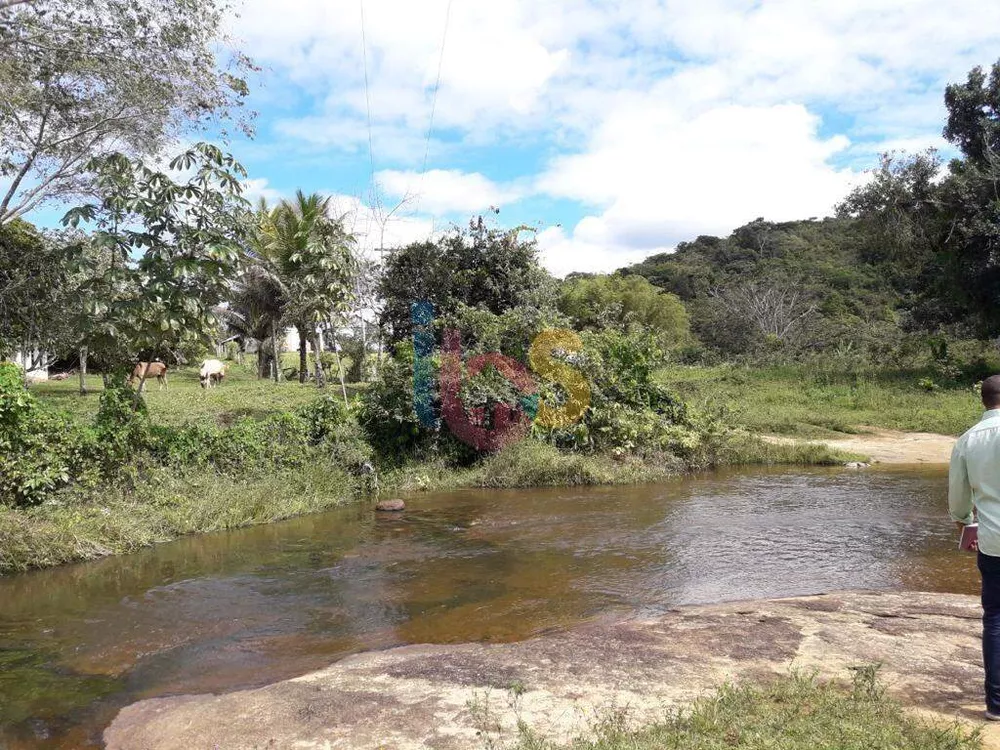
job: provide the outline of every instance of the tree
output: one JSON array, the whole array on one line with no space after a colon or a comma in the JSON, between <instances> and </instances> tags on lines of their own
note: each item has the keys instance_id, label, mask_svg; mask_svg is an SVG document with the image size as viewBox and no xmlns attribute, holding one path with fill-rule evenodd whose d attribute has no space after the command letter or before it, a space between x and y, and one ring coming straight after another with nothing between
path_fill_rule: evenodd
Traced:
<instances>
[{"instance_id":1,"label":"tree","mask_svg":"<svg viewBox=\"0 0 1000 750\"><path fill-rule=\"evenodd\" d=\"M307 195L298 190L294 201L284 201L272 210L261 212L259 227L255 241L252 260L280 291L281 307L284 318L296 325L300 334L300 375L306 372L305 341L308 335L313 346L316 383L320 388L326 384L319 355L321 350L317 324L330 321L347 310L353 290L356 270L355 239L345 228L342 220L329 217L330 199L317 194Z\"/></svg>"},{"instance_id":2,"label":"tree","mask_svg":"<svg viewBox=\"0 0 1000 750\"><path fill-rule=\"evenodd\" d=\"M562 285L559 303L559 310L569 316L577 328L594 330L609 326L613 326L624 332L643 328L655 335L662 346L674 346L690 339L690 328L687 312L677 296L661 290L639 275L617 275L581 276L566 280Z\"/></svg>"},{"instance_id":3,"label":"tree","mask_svg":"<svg viewBox=\"0 0 1000 750\"><path fill-rule=\"evenodd\" d=\"M232 286L227 305L219 308L218 313L231 332L245 341L252 340L257 343L257 372L260 379L268 378L268 362L272 363L272 375L277 381L280 375L280 362L277 356L279 347L277 339L284 313L281 285L265 270L255 263L245 267Z\"/></svg>"},{"instance_id":4,"label":"tree","mask_svg":"<svg viewBox=\"0 0 1000 750\"><path fill-rule=\"evenodd\" d=\"M253 66L245 56L233 52L222 66L217 58L226 41L221 31L229 5L225 0L72 0L34 0L28 3L0 6L0 138L0 224L8 222L48 200L67 199L86 194L94 185L95 176L86 167L93 157L105 158L117 152L134 159L154 155L185 133L233 116L249 91L243 76ZM249 133L246 118L237 121Z\"/></svg>"},{"instance_id":5,"label":"tree","mask_svg":"<svg viewBox=\"0 0 1000 750\"><path fill-rule=\"evenodd\" d=\"M925 152L913 155L890 152L881 155L878 167L870 171L871 179L851 192L836 208L839 216L856 220L863 247L862 251L864 259L882 266L893 278L898 286L901 282L906 285L901 291L908 291L933 252L940 220L936 180L941 167L941 159L933 148Z\"/></svg>"},{"instance_id":6,"label":"tree","mask_svg":"<svg viewBox=\"0 0 1000 750\"><path fill-rule=\"evenodd\" d=\"M87 285L87 303L77 318L82 341L120 376L138 356L151 358L174 352L191 339L208 338L215 323L213 308L219 304L236 269L247 222L248 204L240 196L245 172L241 165L214 145L199 143L170 162L170 169L191 175L182 182L120 154L100 158L87 165L95 173L99 202L69 210L63 222L74 227L85 221L96 224L92 242L108 256Z\"/></svg>"},{"instance_id":7,"label":"tree","mask_svg":"<svg viewBox=\"0 0 1000 750\"><path fill-rule=\"evenodd\" d=\"M935 191L941 214L935 257L925 276L926 285L916 311L918 321L927 326L956 323L969 327L977 335L994 338L1000 331L1000 65L998 61L987 77L981 68L973 68L965 83L949 85L944 96L949 115L943 135L961 150L963 158L951 160L948 174Z\"/></svg>"},{"instance_id":8,"label":"tree","mask_svg":"<svg viewBox=\"0 0 1000 750\"><path fill-rule=\"evenodd\" d=\"M50 318L51 294L63 288L65 277L64 264L46 244L41 234L29 223L18 220L6 225L0 225L0 358L10 357L13 353L24 348L35 349L42 344L40 338L46 329L45 322Z\"/></svg>"},{"instance_id":9,"label":"tree","mask_svg":"<svg viewBox=\"0 0 1000 750\"><path fill-rule=\"evenodd\" d=\"M424 300L431 303L439 316L453 315L461 305L483 309L498 315L515 307L546 307L555 304L556 283L540 265L535 241L520 238L524 227L505 230L490 228L480 216L471 221L467 230L457 229L435 241L418 242L394 251L387 260L379 287L380 295L386 302L379 323L390 326L392 339L397 342L409 337L411 332L411 303Z\"/></svg>"},{"instance_id":10,"label":"tree","mask_svg":"<svg viewBox=\"0 0 1000 750\"><path fill-rule=\"evenodd\" d=\"M980 167L987 165L991 159L1000 153L1000 60L993 65L988 77L981 67L976 67L971 70L965 83L946 86L945 103L948 110L948 118L944 133L945 138L959 148L967 159L974 165Z\"/></svg>"},{"instance_id":11,"label":"tree","mask_svg":"<svg viewBox=\"0 0 1000 750\"><path fill-rule=\"evenodd\" d=\"M731 317L748 322L766 339L784 343L791 341L801 328L805 320L816 312L817 307L802 290L789 284L780 284L771 282L749 281L716 291L713 295Z\"/></svg>"}]
</instances>

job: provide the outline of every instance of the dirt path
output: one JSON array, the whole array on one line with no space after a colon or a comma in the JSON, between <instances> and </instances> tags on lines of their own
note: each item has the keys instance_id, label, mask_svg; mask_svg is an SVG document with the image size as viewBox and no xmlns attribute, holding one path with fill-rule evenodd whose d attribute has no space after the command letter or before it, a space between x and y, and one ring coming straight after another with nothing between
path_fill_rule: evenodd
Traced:
<instances>
[{"instance_id":1,"label":"dirt path","mask_svg":"<svg viewBox=\"0 0 1000 750\"><path fill-rule=\"evenodd\" d=\"M879 463L906 464L947 464L956 438L950 436L931 433L915 433L872 429L870 433L848 436L842 438L804 441L782 436L765 436L766 440L777 443L812 443L823 444L838 450L869 457L872 462Z\"/></svg>"},{"instance_id":2,"label":"dirt path","mask_svg":"<svg viewBox=\"0 0 1000 750\"><path fill-rule=\"evenodd\" d=\"M788 673L789 667L818 670L822 676L848 679L852 665L882 662L881 675L893 695L934 721L981 723L983 681L980 649L981 611L977 597L926 593L839 592L820 596L680 608L654 619L594 623L519 643L412 646L350 656L321 671L258 689L220 695L183 696L146 700L123 709L104 736L108 750L177 750L275 748L310 748L480 750L485 746L482 731L502 731L504 741L513 738L518 717L551 738L564 741L585 731L600 711L628 706L628 717L638 725L658 720L668 708L686 704L728 680ZM984 749L998 748L1000 725L984 728Z\"/></svg>"}]
</instances>

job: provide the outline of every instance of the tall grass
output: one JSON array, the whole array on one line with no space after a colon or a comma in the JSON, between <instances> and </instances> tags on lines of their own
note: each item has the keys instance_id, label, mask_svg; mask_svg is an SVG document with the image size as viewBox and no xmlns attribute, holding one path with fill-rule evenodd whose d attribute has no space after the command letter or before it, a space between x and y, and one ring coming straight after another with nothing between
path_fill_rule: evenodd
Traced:
<instances>
[{"instance_id":1,"label":"tall grass","mask_svg":"<svg viewBox=\"0 0 1000 750\"><path fill-rule=\"evenodd\" d=\"M93 559L112 554L125 554L190 533L218 531L280 520L307 513L326 510L351 500L356 495L349 477L337 468L319 464L248 481L232 479L206 470L175 477L163 470L152 475L138 491L110 488L98 495L66 492L56 501L32 508L0 508L0 574Z\"/></svg>"}]
</instances>

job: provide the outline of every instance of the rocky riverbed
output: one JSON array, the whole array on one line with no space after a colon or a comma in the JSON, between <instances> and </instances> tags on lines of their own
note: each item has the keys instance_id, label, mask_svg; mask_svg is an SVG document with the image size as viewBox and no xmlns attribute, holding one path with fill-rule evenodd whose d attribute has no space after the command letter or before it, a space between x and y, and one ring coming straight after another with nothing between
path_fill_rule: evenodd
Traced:
<instances>
[{"instance_id":1,"label":"rocky riverbed","mask_svg":"<svg viewBox=\"0 0 1000 750\"><path fill-rule=\"evenodd\" d=\"M656 618L611 622L600 621L518 643L411 646L347 657L329 668L262 688L221 695L180 696L143 701L123 709L104 735L109 750L172 750L276 748L435 748L443 750L484 748L484 721L510 739L518 716L550 737L568 739L586 731L598 714L612 707L627 709L630 722L655 722L668 708L684 704L729 680L786 673L793 668L818 670L824 676L849 679L850 667L878 662L889 690L907 705L931 717L976 722L981 717L982 683L979 604L975 597L946 594L843 592L818 596L680 608ZM1000 747L1000 728L988 727L985 747Z\"/></svg>"}]
</instances>

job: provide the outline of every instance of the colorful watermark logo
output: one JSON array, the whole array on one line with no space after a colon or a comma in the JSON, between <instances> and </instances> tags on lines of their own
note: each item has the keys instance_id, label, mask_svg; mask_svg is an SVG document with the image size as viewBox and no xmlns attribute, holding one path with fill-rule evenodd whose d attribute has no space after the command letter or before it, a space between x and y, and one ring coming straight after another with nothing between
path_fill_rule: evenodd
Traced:
<instances>
[{"instance_id":1,"label":"colorful watermark logo","mask_svg":"<svg viewBox=\"0 0 1000 750\"><path fill-rule=\"evenodd\" d=\"M497 352L476 355L463 363L460 331L449 328L444 331L440 363L441 417L455 436L479 451L492 452L526 436L533 424L550 429L566 428L579 421L590 405L591 389L584 375L562 358L582 350L582 341L572 330L550 329L540 332L531 343L528 357L531 371L517 360ZM433 357L435 345L433 328L434 310L432 303L421 301L411 305L414 353L414 406L420 422L427 427L436 427L438 417L434 407ZM484 407L466 408L460 393L464 379L474 377L491 366L521 393L518 404L494 403L489 414ZM566 396L560 403L549 403L539 397L539 383L532 372L540 379L560 385Z\"/></svg>"}]
</instances>

